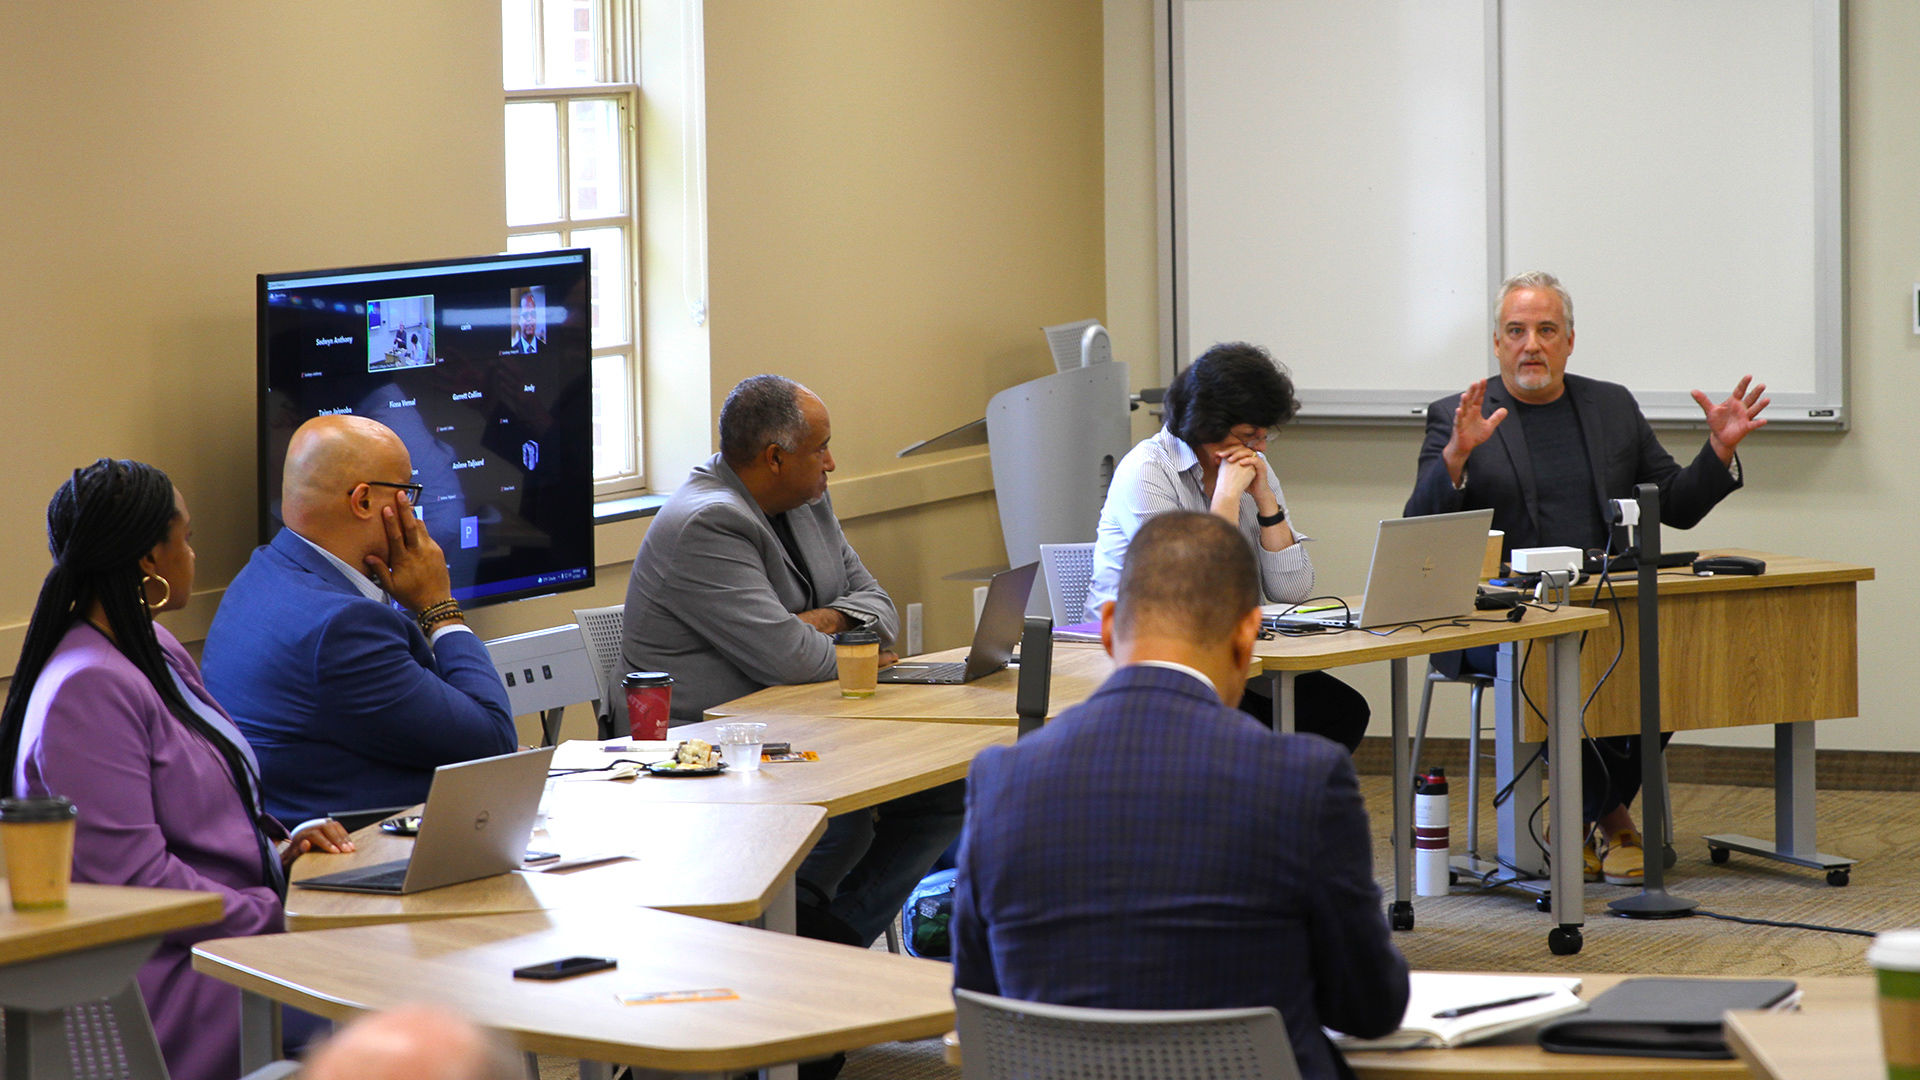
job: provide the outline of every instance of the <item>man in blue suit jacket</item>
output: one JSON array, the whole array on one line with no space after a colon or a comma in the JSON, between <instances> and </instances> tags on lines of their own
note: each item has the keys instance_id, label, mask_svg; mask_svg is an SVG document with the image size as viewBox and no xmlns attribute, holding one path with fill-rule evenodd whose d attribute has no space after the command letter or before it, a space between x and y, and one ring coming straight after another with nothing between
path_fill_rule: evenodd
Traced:
<instances>
[{"instance_id":1,"label":"man in blue suit jacket","mask_svg":"<svg viewBox=\"0 0 1920 1080\"><path fill-rule=\"evenodd\" d=\"M1151 518L1133 538L1115 602L1103 606L1102 639L1120 667L1094 695L1014 746L988 748L973 761L952 920L956 986L1025 1000L1105 1008L1174 1009L1275 1006L1283 1016L1303 1077L1348 1075L1322 1026L1374 1038L1399 1026L1409 993L1407 964L1390 940L1380 892L1372 877L1370 833L1354 770L1345 749L1318 735L1274 733L1235 709L1259 626L1257 566L1244 538L1213 515L1175 511Z\"/></svg>"},{"instance_id":2,"label":"man in blue suit jacket","mask_svg":"<svg viewBox=\"0 0 1920 1080\"><path fill-rule=\"evenodd\" d=\"M334 812L423 802L436 766L514 751L517 740L506 693L486 648L467 627L453 599L444 555L411 510L417 492L406 447L391 430L369 419L342 415L313 418L296 431L288 447L281 512L287 526L256 551L227 591L206 638L203 668L209 690L233 716L259 758L265 807L278 818L299 821ZM384 601L383 588L414 617L402 614Z\"/></svg>"}]
</instances>

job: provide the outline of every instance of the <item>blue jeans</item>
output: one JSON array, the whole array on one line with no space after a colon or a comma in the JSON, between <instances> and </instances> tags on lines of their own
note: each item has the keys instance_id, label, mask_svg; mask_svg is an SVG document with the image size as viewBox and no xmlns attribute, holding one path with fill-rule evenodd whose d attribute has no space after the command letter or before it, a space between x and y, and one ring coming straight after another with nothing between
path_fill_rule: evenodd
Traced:
<instances>
[{"instance_id":1,"label":"blue jeans","mask_svg":"<svg viewBox=\"0 0 1920 1080\"><path fill-rule=\"evenodd\" d=\"M892 800L869 809L851 812L829 819L827 830L796 871L797 878L830 899L828 911L856 931L868 945L884 933L914 887L961 832L965 811L965 781L960 780Z\"/></svg>"}]
</instances>

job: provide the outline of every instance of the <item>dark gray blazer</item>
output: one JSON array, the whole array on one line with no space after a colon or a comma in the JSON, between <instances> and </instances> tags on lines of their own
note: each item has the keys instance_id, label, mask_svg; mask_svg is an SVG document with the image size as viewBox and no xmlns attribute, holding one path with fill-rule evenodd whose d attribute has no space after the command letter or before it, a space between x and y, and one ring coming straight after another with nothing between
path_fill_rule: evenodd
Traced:
<instances>
[{"instance_id":1,"label":"dark gray blazer","mask_svg":"<svg viewBox=\"0 0 1920 1080\"><path fill-rule=\"evenodd\" d=\"M1724 497L1742 485L1705 442L1692 462L1683 470L1662 447L1628 389L1618 384L1567 374L1565 388L1583 430L1596 493L1603 501L1632 497L1636 484L1652 482L1659 486L1662 524L1690 529ZM1488 379L1482 415L1506 406L1510 415L1469 458L1463 490L1454 490L1441 454L1451 435L1460 395L1456 394L1430 404L1415 485L1402 513L1408 517L1491 507L1495 512L1493 527L1504 531L1506 550L1569 543L1567 538L1541 536L1538 520L1535 477L1523 430L1513 415L1515 401L1499 377Z\"/></svg>"},{"instance_id":2,"label":"dark gray blazer","mask_svg":"<svg viewBox=\"0 0 1920 1080\"><path fill-rule=\"evenodd\" d=\"M769 686L822 681L837 675L832 639L793 617L795 613L815 607L832 607L868 623L890 648L899 631L895 606L846 541L828 499L790 511L787 515L816 591L810 600L803 580L765 516L732 469L717 454L692 471L686 483L672 495L648 528L632 568L624 615L623 659L629 670L662 670L675 677L670 714L676 722L699 720L705 709Z\"/></svg>"}]
</instances>

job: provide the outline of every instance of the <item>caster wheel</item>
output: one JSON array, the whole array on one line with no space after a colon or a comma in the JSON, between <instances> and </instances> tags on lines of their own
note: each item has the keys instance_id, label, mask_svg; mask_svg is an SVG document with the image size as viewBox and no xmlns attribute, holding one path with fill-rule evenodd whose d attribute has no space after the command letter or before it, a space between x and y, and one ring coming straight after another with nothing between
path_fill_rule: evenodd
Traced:
<instances>
[{"instance_id":1,"label":"caster wheel","mask_svg":"<svg viewBox=\"0 0 1920 1080\"><path fill-rule=\"evenodd\" d=\"M1850 871L1846 869L1836 869L1828 871L1826 878L1828 885L1836 887L1844 887L1850 882Z\"/></svg>"},{"instance_id":2,"label":"caster wheel","mask_svg":"<svg viewBox=\"0 0 1920 1080\"><path fill-rule=\"evenodd\" d=\"M1543 913L1551 913L1552 907L1551 894L1548 892L1542 894L1536 898L1535 903L1536 909Z\"/></svg>"},{"instance_id":3,"label":"caster wheel","mask_svg":"<svg viewBox=\"0 0 1920 1080\"><path fill-rule=\"evenodd\" d=\"M1582 933L1578 927L1563 926L1555 928L1549 932L1548 942L1551 953L1557 956L1573 955L1579 953L1583 945Z\"/></svg>"},{"instance_id":4,"label":"caster wheel","mask_svg":"<svg viewBox=\"0 0 1920 1080\"><path fill-rule=\"evenodd\" d=\"M1714 846L1709 846L1709 856L1712 863L1718 865L1722 865L1728 863L1730 859L1730 850L1726 848Z\"/></svg>"},{"instance_id":5,"label":"caster wheel","mask_svg":"<svg viewBox=\"0 0 1920 1080\"><path fill-rule=\"evenodd\" d=\"M1675 867L1678 861L1676 849L1671 844L1663 846L1663 869L1671 869Z\"/></svg>"},{"instance_id":6,"label":"caster wheel","mask_svg":"<svg viewBox=\"0 0 1920 1080\"><path fill-rule=\"evenodd\" d=\"M1391 929L1397 931L1413 930L1415 923L1413 909L1409 902L1396 901L1389 904L1389 920Z\"/></svg>"}]
</instances>

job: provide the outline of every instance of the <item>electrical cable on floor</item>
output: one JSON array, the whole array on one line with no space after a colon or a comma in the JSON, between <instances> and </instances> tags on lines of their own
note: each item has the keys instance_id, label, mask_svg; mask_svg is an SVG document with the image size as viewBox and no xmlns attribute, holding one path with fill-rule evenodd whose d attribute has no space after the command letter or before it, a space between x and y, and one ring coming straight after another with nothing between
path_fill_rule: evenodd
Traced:
<instances>
[{"instance_id":1,"label":"electrical cable on floor","mask_svg":"<svg viewBox=\"0 0 1920 1080\"><path fill-rule=\"evenodd\" d=\"M1877 932L1873 931L1800 922L1743 917L1718 913L1697 907L1691 914L1709 918L1744 924L1809 930L1868 937L1875 937Z\"/></svg>"}]
</instances>

